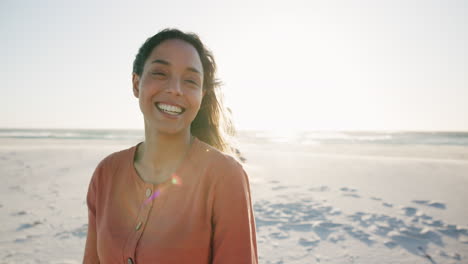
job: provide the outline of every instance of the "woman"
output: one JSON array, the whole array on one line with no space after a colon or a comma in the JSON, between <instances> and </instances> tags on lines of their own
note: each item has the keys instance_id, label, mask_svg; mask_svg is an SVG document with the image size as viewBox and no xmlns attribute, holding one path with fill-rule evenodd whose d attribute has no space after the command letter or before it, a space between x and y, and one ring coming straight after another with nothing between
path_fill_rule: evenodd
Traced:
<instances>
[{"instance_id":1,"label":"woman","mask_svg":"<svg viewBox=\"0 0 468 264\"><path fill-rule=\"evenodd\" d=\"M108 155L97 167L90 182L87 198L89 222L83 263L257 263L256 234L248 178L241 165L229 155L223 154L231 149L222 136L227 123L222 123L223 112L215 91L218 84L215 79L215 63L213 57L195 34L187 34L175 29L165 29L147 40L139 50L133 65L133 94L138 98L145 125L145 140L134 147Z\"/></svg>"}]
</instances>

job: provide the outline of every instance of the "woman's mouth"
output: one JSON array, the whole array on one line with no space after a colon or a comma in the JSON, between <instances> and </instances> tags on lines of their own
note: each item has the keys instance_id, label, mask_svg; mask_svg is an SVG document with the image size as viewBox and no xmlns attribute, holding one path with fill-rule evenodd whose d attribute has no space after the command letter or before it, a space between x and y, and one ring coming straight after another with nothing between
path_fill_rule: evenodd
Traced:
<instances>
[{"instance_id":1,"label":"woman's mouth","mask_svg":"<svg viewBox=\"0 0 468 264\"><path fill-rule=\"evenodd\" d=\"M185 110L184 108L178 106L162 103L155 103L156 108L162 112L173 116L177 116L182 114Z\"/></svg>"}]
</instances>

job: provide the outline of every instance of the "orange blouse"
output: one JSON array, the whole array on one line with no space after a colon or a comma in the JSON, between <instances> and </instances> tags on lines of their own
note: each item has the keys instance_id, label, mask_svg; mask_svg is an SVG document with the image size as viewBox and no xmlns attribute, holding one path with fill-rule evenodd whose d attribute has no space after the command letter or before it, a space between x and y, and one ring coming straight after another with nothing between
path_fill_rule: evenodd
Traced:
<instances>
[{"instance_id":1,"label":"orange blouse","mask_svg":"<svg viewBox=\"0 0 468 264\"><path fill-rule=\"evenodd\" d=\"M196 138L183 163L169 180L157 185L145 182L138 176L133 164L136 146L110 155L100 162L93 175L88 190L87 199L89 223L83 263L123 263L127 264L144 263L195 263L242 263L249 264L258 262L254 216L252 210L250 189L247 175L240 164L231 157L220 152Z\"/></svg>"}]
</instances>

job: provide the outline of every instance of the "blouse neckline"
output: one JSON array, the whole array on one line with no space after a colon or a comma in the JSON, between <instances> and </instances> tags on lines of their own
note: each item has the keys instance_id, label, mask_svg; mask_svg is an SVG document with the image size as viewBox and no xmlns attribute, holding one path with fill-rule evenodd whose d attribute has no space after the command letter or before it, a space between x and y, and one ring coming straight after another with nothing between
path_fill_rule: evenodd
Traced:
<instances>
[{"instance_id":1,"label":"blouse neckline","mask_svg":"<svg viewBox=\"0 0 468 264\"><path fill-rule=\"evenodd\" d=\"M139 142L138 144L132 147L131 152L130 166L132 175L138 183L144 186L150 186L155 188L166 185L174 182L174 177L170 177L163 182L156 184L144 181L139 175L136 170L134 163L136 152L139 145L144 142ZM182 177L182 170L186 167L188 163L191 159L195 150L198 146L199 142L198 138L194 136L193 141L187 153L178 167L173 174L174 174L178 177ZM178 181L177 177L175 181Z\"/></svg>"}]
</instances>

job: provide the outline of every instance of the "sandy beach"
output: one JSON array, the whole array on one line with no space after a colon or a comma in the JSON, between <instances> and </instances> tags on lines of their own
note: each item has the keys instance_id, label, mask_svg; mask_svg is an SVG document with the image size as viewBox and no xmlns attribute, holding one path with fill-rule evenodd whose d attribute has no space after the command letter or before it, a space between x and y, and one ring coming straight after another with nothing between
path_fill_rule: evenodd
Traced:
<instances>
[{"instance_id":1,"label":"sandy beach","mask_svg":"<svg viewBox=\"0 0 468 264\"><path fill-rule=\"evenodd\" d=\"M468 263L468 170L468 147L451 145L318 144L291 144L258 139L244 136L239 138L239 147L247 160L244 166L250 177L256 219L260 263ZM110 153L137 144L134 140L24 139L0 138L0 222L0 263L81 263L87 229L87 212L85 197L91 175L98 162Z\"/></svg>"}]
</instances>

